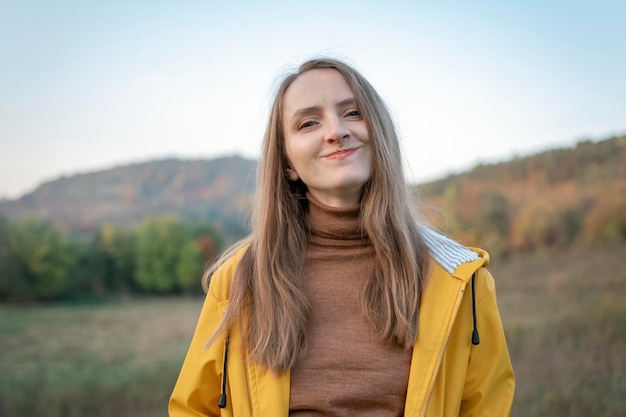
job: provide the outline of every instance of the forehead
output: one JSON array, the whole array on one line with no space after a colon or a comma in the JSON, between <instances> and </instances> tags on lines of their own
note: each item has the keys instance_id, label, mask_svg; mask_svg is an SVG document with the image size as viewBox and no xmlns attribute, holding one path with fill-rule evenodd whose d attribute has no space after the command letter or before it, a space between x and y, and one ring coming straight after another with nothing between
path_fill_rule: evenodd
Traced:
<instances>
[{"instance_id":1,"label":"forehead","mask_svg":"<svg viewBox=\"0 0 626 417\"><path fill-rule=\"evenodd\" d=\"M300 74L287 89L284 95L283 106L286 115L303 107L317 106L327 104L332 104L354 96L352 91L342 75L337 71L333 69L313 69Z\"/></svg>"}]
</instances>

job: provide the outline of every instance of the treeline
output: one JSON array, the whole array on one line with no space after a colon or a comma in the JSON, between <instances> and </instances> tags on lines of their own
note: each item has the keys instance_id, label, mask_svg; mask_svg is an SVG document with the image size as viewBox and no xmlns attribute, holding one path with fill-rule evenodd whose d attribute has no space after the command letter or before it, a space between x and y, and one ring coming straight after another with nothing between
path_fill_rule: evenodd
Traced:
<instances>
[{"instance_id":1,"label":"treeline","mask_svg":"<svg viewBox=\"0 0 626 417\"><path fill-rule=\"evenodd\" d=\"M128 294L202 294L200 279L206 266L223 250L224 238L211 224L186 222L172 215L146 219L137 229L125 229L111 225L104 226L88 241L77 240L62 232L49 221L32 218L14 222L0 216L0 301L35 301L66 300Z\"/></svg>"},{"instance_id":2,"label":"treeline","mask_svg":"<svg viewBox=\"0 0 626 417\"><path fill-rule=\"evenodd\" d=\"M444 197L443 210L438 209L430 214L431 222L468 245L483 247L489 250L491 254L496 256L522 252L532 252L543 248L564 247L581 244L591 245L622 241L626 241L626 186L622 186L614 192L594 197L589 193L571 196L573 201L567 201L567 192L558 189L553 196L539 197L538 192L530 192L538 199L525 206L518 205L516 201L500 190L490 189L477 190L474 198L461 200L460 195L467 195L469 189L478 189L470 184L464 184L465 187L451 187Z\"/></svg>"},{"instance_id":3,"label":"treeline","mask_svg":"<svg viewBox=\"0 0 626 417\"><path fill-rule=\"evenodd\" d=\"M164 172L173 173L175 167L189 173L183 187L174 174L158 176L157 165L147 164L107 171L105 177L114 176L110 190L114 190L131 168L151 173L156 184L170 184L177 193L154 195L138 206L118 204L116 198L107 203L109 208L132 209L137 216L152 215L137 226L128 221L112 221L108 227L89 221L89 235L78 241L63 219L70 215L59 206L58 211L64 215L48 220L15 216L11 219L0 217L0 300L35 301L135 293L156 294L200 293L200 277L205 266L223 250L225 244L243 236L241 210L229 209L230 220L218 214L230 207L245 207L249 199L249 192L239 192L233 184L242 178L219 174L218 168L248 170L251 162L235 158L216 163L169 161ZM555 149L504 163L480 165L468 172L418 186L422 199L418 206L427 221L467 245L486 248L494 256L533 251L547 247L564 247L577 244L594 244L626 240L626 134L598 142L583 141L573 148ZM41 200L35 211L25 211L35 217L44 215L48 207L43 189L13 204L17 213L31 200ZM87 175L49 184L60 187L54 195L57 200L63 188L73 198L82 200L83 193L72 194L61 184L81 184L80 190L95 188ZM143 208L164 201L174 201L178 206L160 207L181 217L161 216ZM190 213L182 209L204 207L203 199L224 202L220 210L214 207L205 215ZM83 213L99 212L103 203L97 198L97 204L83 209ZM205 177L212 178L210 189L201 188ZM182 191L190 188L199 200L194 200ZM204 218L212 219L210 224L200 222ZM63 232L54 225L65 225ZM112 215L108 219L121 219Z\"/></svg>"},{"instance_id":4,"label":"treeline","mask_svg":"<svg viewBox=\"0 0 626 417\"><path fill-rule=\"evenodd\" d=\"M31 192L15 200L0 200L0 214L14 220L32 217L48 220L73 236L89 239L104 225L111 224L126 228L136 228L147 217L156 217L173 213L180 218L190 222L208 222L217 226L227 240L236 240L247 232L240 221L246 212L253 193L255 161L234 156L208 160L188 160L170 159L145 162L116 167L109 169L63 177L43 183Z\"/></svg>"},{"instance_id":5,"label":"treeline","mask_svg":"<svg viewBox=\"0 0 626 417\"><path fill-rule=\"evenodd\" d=\"M485 247L494 255L505 255L515 252L528 252L547 247L564 247L577 244L594 244L626 240L626 136L618 136L596 143L587 141L579 142L575 148L556 149L503 163L478 166L469 172L453 176L422 186L420 190L426 203L423 212L429 221L469 245Z\"/></svg>"}]
</instances>

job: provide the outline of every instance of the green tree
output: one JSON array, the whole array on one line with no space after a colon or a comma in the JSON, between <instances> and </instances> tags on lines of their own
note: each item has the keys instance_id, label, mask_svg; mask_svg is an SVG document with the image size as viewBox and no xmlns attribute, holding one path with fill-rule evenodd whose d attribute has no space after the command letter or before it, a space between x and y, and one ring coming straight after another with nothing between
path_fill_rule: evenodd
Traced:
<instances>
[{"instance_id":1,"label":"green tree","mask_svg":"<svg viewBox=\"0 0 626 417\"><path fill-rule=\"evenodd\" d=\"M190 237L191 240L185 245L181 249L178 267L178 280L183 292L202 293L201 279L204 269L214 261L220 254L224 246L224 237L212 224L206 223L192 223L188 224Z\"/></svg>"},{"instance_id":2,"label":"green tree","mask_svg":"<svg viewBox=\"0 0 626 417\"><path fill-rule=\"evenodd\" d=\"M11 244L11 236L14 232L14 226L9 220L4 217L0 217L0 299L27 299L32 296L32 291L29 287L26 276L27 272L23 263L17 256Z\"/></svg>"},{"instance_id":3,"label":"green tree","mask_svg":"<svg viewBox=\"0 0 626 417\"><path fill-rule=\"evenodd\" d=\"M197 241L188 241L181 249L177 266L177 273L178 283L184 292L198 292L201 288L200 282L203 270L201 258L201 247Z\"/></svg>"},{"instance_id":4,"label":"green tree","mask_svg":"<svg viewBox=\"0 0 626 417\"><path fill-rule=\"evenodd\" d=\"M137 239L136 265L137 269L136 274L137 284L140 289L148 292L163 293L171 293L179 290L181 286L178 277L178 265L182 247L188 242L190 235L189 227L172 215L155 218L147 219L141 226L138 232Z\"/></svg>"},{"instance_id":5,"label":"green tree","mask_svg":"<svg viewBox=\"0 0 626 417\"><path fill-rule=\"evenodd\" d=\"M121 229L112 225L105 225L98 232L91 243L88 270L85 285L89 291L98 292L114 292L127 293L132 291L136 285L135 281L136 257L136 240L133 232Z\"/></svg>"},{"instance_id":6,"label":"green tree","mask_svg":"<svg viewBox=\"0 0 626 417\"><path fill-rule=\"evenodd\" d=\"M49 222L36 219L28 219L19 223L4 224L4 243L2 267L2 291L7 299L28 300L52 300L72 295L76 288L77 268L80 258L80 249L78 245L62 234ZM15 258L10 261L5 260L7 255Z\"/></svg>"}]
</instances>

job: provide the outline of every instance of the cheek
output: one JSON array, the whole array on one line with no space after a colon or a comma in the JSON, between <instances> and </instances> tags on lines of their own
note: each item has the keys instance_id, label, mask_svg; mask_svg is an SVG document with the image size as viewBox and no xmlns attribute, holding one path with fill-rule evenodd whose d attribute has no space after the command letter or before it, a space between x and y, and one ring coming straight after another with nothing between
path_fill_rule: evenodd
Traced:
<instances>
[{"instance_id":1,"label":"cheek","mask_svg":"<svg viewBox=\"0 0 626 417\"><path fill-rule=\"evenodd\" d=\"M287 158L292 164L298 164L306 160L310 156L312 152L310 148L311 147L307 147L305 141L290 140L292 141L287 140L285 144L285 150Z\"/></svg>"},{"instance_id":2,"label":"cheek","mask_svg":"<svg viewBox=\"0 0 626 417\"><path fill-rule=\"evenodd\" d=\"M292 159L293 161L293 156L294 152L293 152L291 143L289 140L285 139L284 148L285 155L289 163L291 164Z\"/></svg>"},{"instance_id":3,"label":"cheek","mask_svg":"<svg viewBox=\"0 0 626 417\"><path fill-rule=\"evenodd\" d=\"M285 140L285 152L287 160L289 167L298 172L301 164L300 162L301 158L301 153L297 146L292 142L294 141Z\"/></svg>"}]
</instances>

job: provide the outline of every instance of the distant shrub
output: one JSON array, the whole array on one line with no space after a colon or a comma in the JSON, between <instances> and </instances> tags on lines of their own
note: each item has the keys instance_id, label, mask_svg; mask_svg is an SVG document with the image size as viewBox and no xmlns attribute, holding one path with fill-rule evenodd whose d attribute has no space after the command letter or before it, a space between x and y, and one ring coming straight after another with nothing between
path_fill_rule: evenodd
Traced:
<instances>
[{"instance_id":1,"label":"distant shrub","mask_svg":"<svg viewBox=\"0 0 626 417\"><path fill-rule=\"evenodd\" d=\"M585 219L584 226L584 234L588 242L626 241L626 193L618 192L611 195L606 195L594 205L590 212Z\"/></svg>"}]
</instances>

